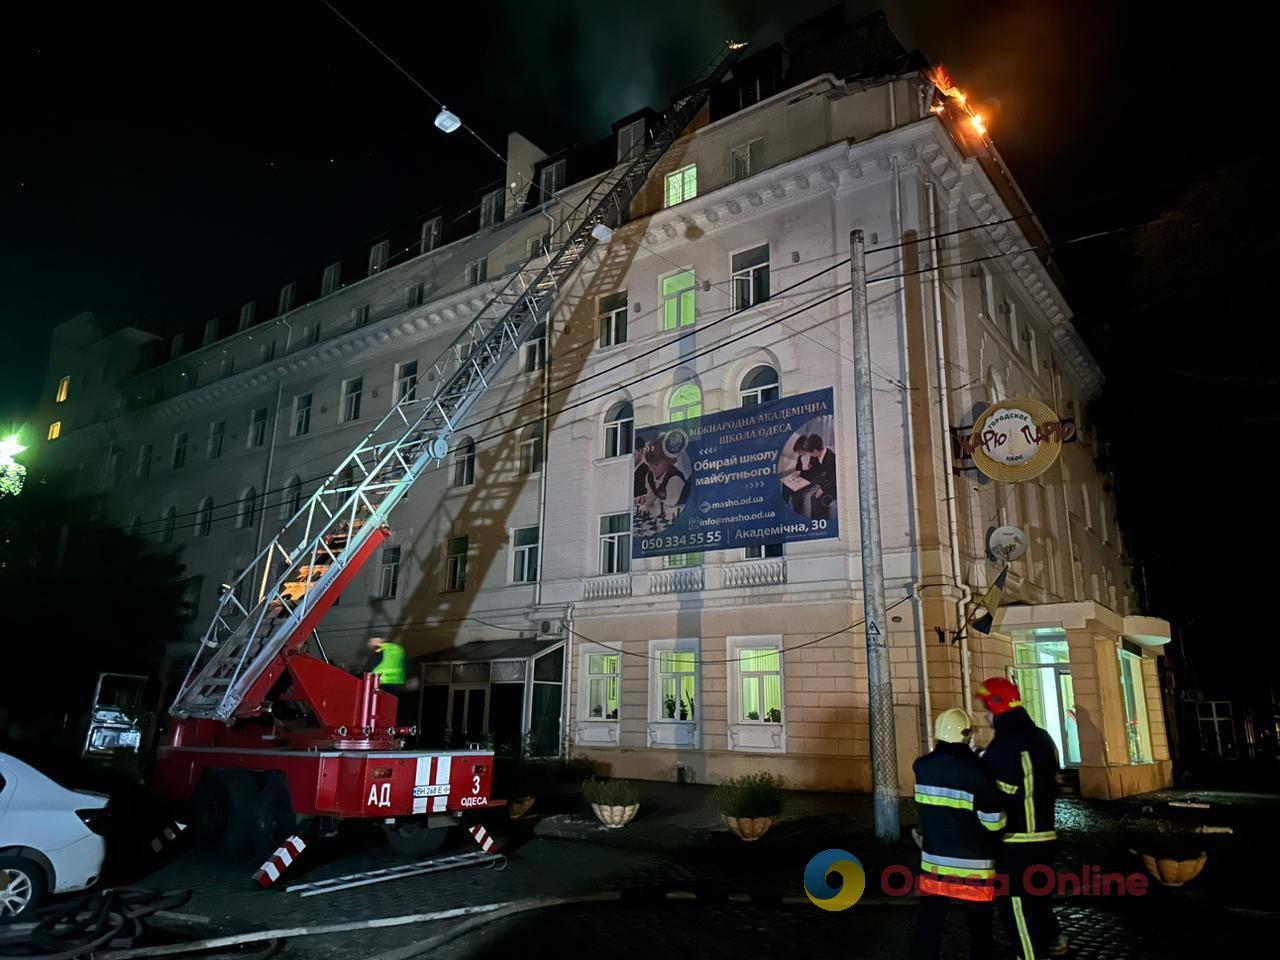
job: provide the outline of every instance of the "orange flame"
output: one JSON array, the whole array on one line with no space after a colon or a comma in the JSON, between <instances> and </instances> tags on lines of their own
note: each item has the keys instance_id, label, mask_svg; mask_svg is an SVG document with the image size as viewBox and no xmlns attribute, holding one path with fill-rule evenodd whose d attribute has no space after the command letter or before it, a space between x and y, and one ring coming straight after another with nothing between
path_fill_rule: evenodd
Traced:
<instances>
[{"instance_id":1,"label":"orange flame","mask_svg":"<svg viewBox=\"0 0 1280 960\"><path fill-rule=\"evenodd\" d=\"M952 101L966 114L973 129L980 137L986 137L988 133L985 119L969 105L965 93L959 89L954 80L944 66L940 64L926 72L927 77L944 97ZM945 110L945 103L935 103L930 110L935 114L942 114Z\"/></svg>"}]
</instances>

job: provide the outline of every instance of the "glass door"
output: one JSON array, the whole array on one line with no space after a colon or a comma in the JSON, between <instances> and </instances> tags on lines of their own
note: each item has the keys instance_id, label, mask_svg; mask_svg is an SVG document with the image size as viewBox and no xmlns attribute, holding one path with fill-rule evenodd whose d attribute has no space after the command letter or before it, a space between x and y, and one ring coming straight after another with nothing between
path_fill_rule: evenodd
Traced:
<instances>
[{"instance_id":1,"label":"glass door","mask_svg":"<svg viewBox=\"0 0 1280 960\"><path fill-rule=\"evenodd\" d=\"M1018 686L1024 707L1037 725L1048 732L1057 747L1062 766L1078 766L1080 762L1080 747L1073 682L1065 631L1055 628L1040 628L1031 631L1019 632L1014 635L1014 655L1013 680Z\"/></svg>"},{"instance_id":2,"label":"glass door","mask_svg":"<svg viewBox=\"0 0 1280 960\"><path fill-rule=\"evenodd\" d=\"M1079 733L1072 675L1069 665L1056 667L1059 696L1058 702L1061 713L1060 726L1062 733L1062 741L1059 745L1061 760L1064 766L1077 766L1080 762Z\"/></svg>"}]
</instances>

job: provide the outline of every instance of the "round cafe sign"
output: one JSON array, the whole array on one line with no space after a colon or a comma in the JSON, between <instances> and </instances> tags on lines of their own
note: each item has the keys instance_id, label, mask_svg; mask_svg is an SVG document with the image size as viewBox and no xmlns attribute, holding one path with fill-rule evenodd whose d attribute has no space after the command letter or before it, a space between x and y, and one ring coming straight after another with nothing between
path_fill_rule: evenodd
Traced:
<instances>
[{"instance_id":1,"label":"round cafe sign","mask_svg":"<svg viewBox=\"0 0 1280 960\"><path fill-rule=\"evenodd\" d=\"M1063 438L1057 414L1043 403L1029 399L1012 399L993 404L978 418L969 441L972 445L974 463L982 473L997 481L1016 482L1034 478L1049 468L1060 454Z\"/></svg>"}]
</instances>

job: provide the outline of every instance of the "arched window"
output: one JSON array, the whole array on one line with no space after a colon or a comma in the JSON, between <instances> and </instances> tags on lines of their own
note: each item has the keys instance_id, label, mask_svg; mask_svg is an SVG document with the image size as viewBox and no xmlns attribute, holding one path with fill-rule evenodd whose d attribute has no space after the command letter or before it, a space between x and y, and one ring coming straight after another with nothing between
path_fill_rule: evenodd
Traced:
<instances>
[{"instance_id":1,"label":"arched window","mask_svg":"<svg viewBox=\"0 0 1280 960\"><path fill-rule=\"evenodd\" d=\"M166 509L162 515L162 519L161 542L167 544L172 543L174 539L176 523L176 509L171 506Z\"/></svg>"},{"instance_id":2,"label":"arched window","mask_svg":"<svg viewBox=\"0 0 1280 960\"><path fill-rule=\"evenodd\" d=\"M475 483L475 443L470 437L463 437L454 450L452 463L453 467L451 479L451 486L456 488L470 486Z\"/></svg>"},{"instance_id":3,"label":"arched window","mask_svg":"<svg viewBox=\"0 0 1280 960\"><path fill-rule=\"evenodd\" d=\"M685 383L674 391L669 401L668 406L669 420L674 421L680 421L700 417L702 413L702 396L700 388L695 383Z\"/></svg>"},{"instance_id":4,"label":"arched window","mask_svg":"<svg viewBox=\"0 0 1280 960\"><path fill-rule=\"evenodd\" d=\"M252 527L255 521L256 505L256 488L250 487L242 492L237 511L236 524L236 529L244 529Z\"/></svg>"},{"instance_id":5,"label":"arched window","mask_svg":"<svg viewBox=\"0 0 1280 960\"><path fill-rule=\"evenodd\" d=\"M137 536L141 522L141 515L135 514L128 523L126 530L129 536Z\"/></svg>"},{"instance_id":6,"label":"arched window","mask_svg":"<svg viewBox=\"0 0 1280 960\"><path fill-rule=\"evenodd\" d=\"M209 535L212 523L213 505L212 498L207 497L200 501L197 511L197 516L195 528L195 536L202 537Z\"/></svg>"},{"instance_id":7,"label":"arched window","mask_svg":"<svg viewBox=\"0 0 1280 960\"><path fill-rule=\"evenodd\" d=\"M740 385L740 393L741 405L746 407L779 399L779 377L777 371L767 365L760 365L750 370L744 377Z\"/></svg>"},{"instance_id":8,"label":"arched window","mask_svg":"<svg viewBox=\"0 0 1280 960\"><path fill-rule=\"evenodd\" d=\"M542 467L543 453L543 434L541 421L527 425L520 434L519 451L519 472L523 475L530 475L539 473Z\"/></svg>"},{"instance_id":9,"label":"arched window","mask_svg":"<svg viewBox=\"0 0 1280 960\"><path fill-rule=\"evenodd\" d=\"M606 414L604 428L604 458L616 457L633 454L634 415L632 403L623 401L616 404Z\"/></svg>"},{"instance_id":10,"label":"arched window","mask_svg":"<svg viewBox=\"0 0 1280 960\"><path fill-rule=\"evenodd\" d=\"M280 521L288 521L301 507L301 489L302 485L301 478L295 475L289 479L284 488L284 495L281 505L279 517Z\"/></svg>"}]
</instances>

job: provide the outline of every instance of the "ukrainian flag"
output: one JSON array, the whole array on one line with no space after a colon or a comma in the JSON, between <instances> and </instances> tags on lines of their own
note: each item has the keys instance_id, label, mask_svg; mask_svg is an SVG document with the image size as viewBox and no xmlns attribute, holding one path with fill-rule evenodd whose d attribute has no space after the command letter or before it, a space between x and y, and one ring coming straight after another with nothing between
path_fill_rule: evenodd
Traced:
<instances>
[{"instance_id":1,"label":"ukrainian flag","mask_svg":"<svg viewBox=\"0 0 1280 960\"><path fill-rule=\"evenodd\" d=\"M981 633L989 635L992 629L994 616L998 610L1007 578L1008 568L1006 565L994 582L984 595L980 604L986 611L983 616L971 622L973 629Z\"/></svg>"}]
</instances>

